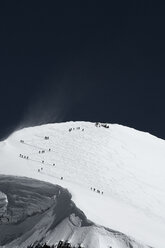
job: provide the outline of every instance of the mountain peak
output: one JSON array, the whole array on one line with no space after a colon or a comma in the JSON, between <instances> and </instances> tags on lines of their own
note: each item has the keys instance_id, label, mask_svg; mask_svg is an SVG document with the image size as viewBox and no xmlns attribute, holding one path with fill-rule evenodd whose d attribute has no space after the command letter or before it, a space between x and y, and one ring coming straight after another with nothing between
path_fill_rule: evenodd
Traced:
<instances>
[{"instance_id":1,"label":"mountain peak","mask_svg":"<svg viewBox=\"0 0 165 248\"><path fill-rule=\"evenodd\" d=\"M40 126L25 128L14 133L5 141L1 147L0 154L0 174L16 175L30 177L58 184L68 188L72 195L75 202L84 212L90 220L110 228L120 231L138 239L149 245L157 247L164 247L160 245L163 239L165 220L164 207L165 203L164 194L165 185L164 181L165 173L165 141L157 138L149 134L116 124L97 123L85 122L68 122L64 123L50 124Z\"/></svg>"}]
</instances>

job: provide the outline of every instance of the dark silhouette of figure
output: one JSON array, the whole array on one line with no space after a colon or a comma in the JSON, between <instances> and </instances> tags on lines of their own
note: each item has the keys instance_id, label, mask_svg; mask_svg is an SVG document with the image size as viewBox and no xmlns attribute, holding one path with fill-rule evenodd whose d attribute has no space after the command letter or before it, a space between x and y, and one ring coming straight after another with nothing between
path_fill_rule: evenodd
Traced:
<instances>
[{"instance_id":1,"label":"dark silhouette of figure","mask_svg":"<svg viewBox=\"0 0 165 248\"><path fill-rule=\"evenodd\" d=\"M63 241L60 240L57 246L57 248L62 248L63 246Z\"/></svg>"},{"instance_id":2,"label":"dark silhouette of figure","mask_svg":"<svg viewBox=\"0 0 165 248\"><path fill-rule=\"evenodd\" d=\"M65 241L62 247L65 248L71 248L71 244L69 242Z\"/></svg>"},{"instance_id":3,"label":"dark silhouette of figure","mask_svg":"<svg viewBox=\"0 0 165 248\"><path fill-rule=\"evenodd\" d=\"M101 126L105 128L109 128L109 125L107 124L102 124Z\"/></svg>"},{"instance_id":4,"label":"dark silhouette of figure","mask_svg":"<svg viewBox=\"0 0 165 248\"><path fill-rule=\"evenodd\" d=\"M79 243L78 248L83 248Z\"/></svg>"},{"instance_id":5,"label":"dark silhouette of figure","mask_svg":"<svg viewBox=\"0 0 165 248\"><path fill-rule=\"evenodd\" d=\"M56 248L54 247L59 248L76 248L74 247L76 246L72 246L68 241L64 241L66 242L60 240L57 245L54 245L50 246L45 243L46 244L40 243L35 244L37 243L35 243L32 245L27 246L27 248ZM79 243L77 247L76 245L77 248L83 248ZM110 248L112 248L111 246Z\"/></svg>"},{"instance_id":6,"label":"dark silhouette of figure","mask_svg":"<svg viewBox=\"0 0 165 248\"><path fill-rule=\"evenodd\" d=\"M95 125L97 127L101 126L100 125L99 122L96 122Z\"/></svg>"}]
</instances>

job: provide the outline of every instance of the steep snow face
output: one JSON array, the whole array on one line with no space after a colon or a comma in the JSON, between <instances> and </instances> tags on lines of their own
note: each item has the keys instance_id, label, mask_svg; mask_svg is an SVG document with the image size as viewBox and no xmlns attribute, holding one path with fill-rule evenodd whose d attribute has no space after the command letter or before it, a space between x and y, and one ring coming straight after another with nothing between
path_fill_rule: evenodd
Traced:
<instances>
[{"instance_id":1,"label":"steep snow face","mask_svg":"<svg viewBox=\"0 0 165 248\"><path fill-rule=\"evenodd\" d=\"M118 125L109 124L109 128L101 126L96 127L94 123L82 122L67 122L69 123L52 124L23 129L14 133L6 140L0 143L0 173L5 174L26 176L43 180L58 184L68 188L72 195L74 201L80 209L84 211L88 218L97 223L122 232L134 237L149 245L159 248L164 248L165 238L165 180L165 141L148 134L129 128ZM63 180L59 179L63 176Z\"/></svg>"}]
</instances>

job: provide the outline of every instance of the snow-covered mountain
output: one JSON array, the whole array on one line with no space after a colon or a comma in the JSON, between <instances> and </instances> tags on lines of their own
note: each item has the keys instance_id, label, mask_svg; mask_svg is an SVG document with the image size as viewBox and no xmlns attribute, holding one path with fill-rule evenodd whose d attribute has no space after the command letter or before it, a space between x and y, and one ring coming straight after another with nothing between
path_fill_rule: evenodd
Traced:
<instances>
[{"instance_id":1,"label":"snow-covered mountain","mask_svg":"<svg viewBox=\"0 0 165 248\"><path fill-rule=\"evenodd\" d=\"M57 226L50 230L48 223L45 235L45 241L51 244L57 242L57 237L69 239L73 243L82 243L84 247L97 248L111 247L118 248L129 247L134 248L151 246L157 248L165 248L165 242L165 141L157 138L149 134L119 125L114 124L102 125L86 122L68 122L57 124L49 124L41 126L26 128L13 133L8 139L0 143L0 174L22 176L36 179L58 185L68 190L72 196L71 200L79 211L84 213L83 218L90 220L90 223L81 224L82 220L80 216L70 212L70 213L59 221ZM2 198L8 197L7 193L0 186L0 203ZM49 213L50 220L57 218L56 214ZM43 211L52 211L51 206ZM13 222L4 225L12 226ZM4 246L7 247L17 247L15 242L15 246ZM33 215L38 216L38 211L36 214L32 212ZM45 224L47 220L42 219ZM25 247L22 243L20 247Z\"/></svg>"}]
</instances>

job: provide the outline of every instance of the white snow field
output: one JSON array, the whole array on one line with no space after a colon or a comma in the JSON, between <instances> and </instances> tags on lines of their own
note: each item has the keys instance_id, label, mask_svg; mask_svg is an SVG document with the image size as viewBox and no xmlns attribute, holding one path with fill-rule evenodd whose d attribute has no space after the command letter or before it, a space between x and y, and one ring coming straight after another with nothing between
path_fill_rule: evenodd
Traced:
<instances>
[{"instance_id":1,"label":"white snow field","mask_svg":"<svg viewBox=\"0 0 165 248\"><path fill-rule=\"evenodd\" d=\"M146 247L145 245L157 248L165 248L165 141L146 133L130 128L115 124L108 124L109 128L95 126L95 123L85 122L66 122L68 123L50 124L26 128L15 132L8 138L0 143L0 174L23 176L37 179L59 185L68 189L72 196L72 200L78 208L82 210L88 219L99 225L121 232L136 240L143 245L125 246L113 237L112 244L112 248L138 247ZM90 232L86 229L84 236L89 237L91 233L93 244L85 247L99 248L110 247L106 237L106 231L97 225L94 229L98 229L98 232L93 232L90 228ZM48 238L50 243L53 236Z\"/></svg>"}]
</instances>

